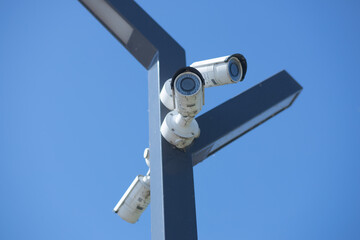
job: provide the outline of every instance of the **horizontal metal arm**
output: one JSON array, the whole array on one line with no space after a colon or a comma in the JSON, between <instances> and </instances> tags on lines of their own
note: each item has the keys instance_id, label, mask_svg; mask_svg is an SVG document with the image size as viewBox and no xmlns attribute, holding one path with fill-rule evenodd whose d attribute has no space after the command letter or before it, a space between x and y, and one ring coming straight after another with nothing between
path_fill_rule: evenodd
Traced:
<instances>
[{"instance_id":1,"label":"horizontal metal arm","mask_svg":"<svg viewBox=\"0 0 360 240\"><path fill-rule=\"evenodd\" d=\"M192 154L193 167L194 166L241 136L264 122L290 106L301 92L302 87L284 70L244 92L220 105L200 116L196 119L201 129L201 135L194 143L189 150Z\"/></svg>"},{"instance_id":2,"label":"horizontal metal arm","mask_svg":"<svg viewBox=\"0 0 360 240\"><path fill-rule=\"evenodd\" d=\"M172 57L176 57L179 51L184 53L183 48L158 24L133 0L79 0L125 47L146 69L150 68L157 53Z\"/></svg>"}]
</instances>

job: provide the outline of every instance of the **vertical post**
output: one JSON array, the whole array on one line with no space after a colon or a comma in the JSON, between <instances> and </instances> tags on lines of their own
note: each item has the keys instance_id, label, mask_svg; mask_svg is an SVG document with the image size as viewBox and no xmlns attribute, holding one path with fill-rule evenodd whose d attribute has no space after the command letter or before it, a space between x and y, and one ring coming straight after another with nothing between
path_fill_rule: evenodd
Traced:
<instances>
[{"instance_id":1,"label":"vertical post","mask_svg":"<svg viewBox=\"0 0 360 240\"><path fill-rule=\"evenodd\" d=\"M148 73L149 109L149 131L151 174L151 238L155 240L193 240L197 239L197 234L195 204L193 173L192 160L190 155L182 151L175 148L161 137L160 127L163 120L168 111L161 103L159 97L160 90L166 80L170 78L178 68L185 66L185 51L178 49L176 53L173 48L172 51L160 51L153 61Z\"/></svg>"},{"instance_id":2,"label":"vertical post","mask_svg":"<svg viewBox=\"0 0 360 240\"><path fill-rule=\"evenodd\" d=\"M167 79L171 78L178 69L186 65L184 49L163 29L133 0L79 0L124 46L148 71L149 125L149 139L151 174L151 234L153 240L193 240L197 239L196 217L194 192L193 173L191 156L175 148L163 139L159 129L168 111L161 103L159 97L160 90Z\"/></svg>"}]
</instances>

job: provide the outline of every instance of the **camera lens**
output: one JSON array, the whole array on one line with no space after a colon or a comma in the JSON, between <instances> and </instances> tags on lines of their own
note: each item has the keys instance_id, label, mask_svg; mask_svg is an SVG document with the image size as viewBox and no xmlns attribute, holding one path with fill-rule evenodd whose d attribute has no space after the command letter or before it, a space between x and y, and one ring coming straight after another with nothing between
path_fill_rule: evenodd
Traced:
<instances>
[{"instance_id":1,"label":"camera lens","mask_svg":"<svg viewBox=\"0 0 360 240\"><path fill-rule=\"evenodd\" d=\"M236 77L239 73L239 69L237 65L233 63L231 63L230 66L230 72L233 77Z\"/></svg>"},{"instance_id":2,"label":"camera lens","mask_svg":"<svg viewBox=\"0 0 360 240\"><path fill-rule=\"evenodd\" d=\"M180 74L176 80L175 85L177 91L184 95L190 96L198 92L201 87L201 81L195 74L191 73L183 73L185 74Z\"/></svg>"},{"instance_id":3,"label":"camera lens","mask_svg":"<svg viewBox=\"0 0 360 240\"><path fill-rule=\"evenodd\" d=\"M180 84L181 88L185 91L192 91L195 87L196 85L193 79L189 78L185 78L181 80Z\"/></svg>"},{"instance_id":4,"label":"camera lens","mask_svg":"<svg viewBox=\"0 0 360 240\"><path fill-rule=\"evenodd\" d=\"M228 63L228 69L230 77L233 82L238 82L240 79L241 71L241 67L239 62L233 58L231 58Z\"/></svg>"}]
</instances>

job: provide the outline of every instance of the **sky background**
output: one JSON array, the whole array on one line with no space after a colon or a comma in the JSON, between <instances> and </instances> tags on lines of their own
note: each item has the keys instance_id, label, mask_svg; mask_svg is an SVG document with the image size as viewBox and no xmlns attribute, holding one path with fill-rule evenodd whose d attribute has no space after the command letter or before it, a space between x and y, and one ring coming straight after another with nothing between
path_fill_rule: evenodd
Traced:
<instances>
[{"instance_id":1,"label":"sky background","mask_svg":"<svg viewBox=\"0 0 360 240\"><path fill-rule=\"evenodd\" d=\"M182 0L178 1L137 0L139 4L186 50L187 63L227 55L238 52L244 54L248 62L248 70L245 80L241 83L206 90L206 104L203 113L282 70L286 69L303 87L303 91L291 107L229 145L194 168L198 237L205 240L220 239L302 239L339 239L353 240L360 239L360 52L360 1L237 1ZM137 224L128 224L111 211L136 175L148 172L142 154L148 145L147 72L103 26L77 1L20 0L0 2L0 239L150 239L150 207L145 211Z\"/></svg>"}]
</instances>

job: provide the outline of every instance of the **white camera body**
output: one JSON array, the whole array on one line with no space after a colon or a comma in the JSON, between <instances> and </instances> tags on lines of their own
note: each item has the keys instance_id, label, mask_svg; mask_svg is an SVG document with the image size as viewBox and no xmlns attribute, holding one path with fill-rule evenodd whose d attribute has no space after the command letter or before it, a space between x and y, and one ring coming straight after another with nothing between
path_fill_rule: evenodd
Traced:
<instances>
[{"instance_id":1,"label":"white camera body","mask_svg":"<svg viewBox=\"0 0 360 240\"><path fill-rule=\"evenodd\" d=\"M239 53L231 55L217 58L196 62L195 62L189 66L195 68L202 74L205 81L205 88L210 87L223 85L227 84L236 83L243 80L245 76L247 68L247 63L245 57Z\"/></svg>"},{"instance_id":2,"label":"white camera body","mask_svg":"<svg viewBox=\"0 0 360 240\"><path fill-rule=\"evenodd\" d=\"M175 106L174 108L173 90L171 88L171 83L172 79L170 78L165 82L163 87L160 93L160 99L164 106L170 110L174 110Z\"/></svg>"},{"instance_id":3,"label":"white camera body","mask_svg":"<svg viewBox=\"0 0 360 240\"><path fill-rule=\"evenodd\" d=\"M139 174L134 180L130 186L117 204L114 208L113 211L118 214L121 218L130 223L134 223L137 222L140 216L146 209L150 202L150 175L143 176Z\"/></svg>"},{"instance_id":4,"label":"white camera body","mask_svg":"<svg viewBox=\"0 0 360 240\"><path fill-rule=\"evenodd\" d=\"M174 75L172 79L166 82L160 94L160 98L163 103L168 109L173 110L167 114L160 128L162 135L168 142L174 145L178 148L184 148L192 143L193 139L200 136L200 129L194 117L200 112L204 102L204 80L200 72L193 68L189 67L185 67L177 71Z\"/></svg>"},{"instance_id":5,"label":"white camera body","mask_svg":"<svg viewBox=\"0 0 360 240\"><path fill-rule=\"evenodd\" d=\"M174 106L178 113L185 117L194 117L200 112L202 107L204 103L204 97L203 80L201 79L201 75L191 72L187 70L181 73L175 77L172 83L172 87L174 98Z\"/></svg>"},{"instance_id":6,"label":"white camera body","mask_svg":"<svg viewBox=\"0 0 360 240\"><path fill-rule=\"evenodd\" d=\"M176 109L167 114L161 126L160 130L164 138L170 143L178 148L182 149L191 144L194 139L195 138L199 137L200 133L200 129L195 119L191 117L185 117L178 113Z\"/></svg>"}]
</instances>

